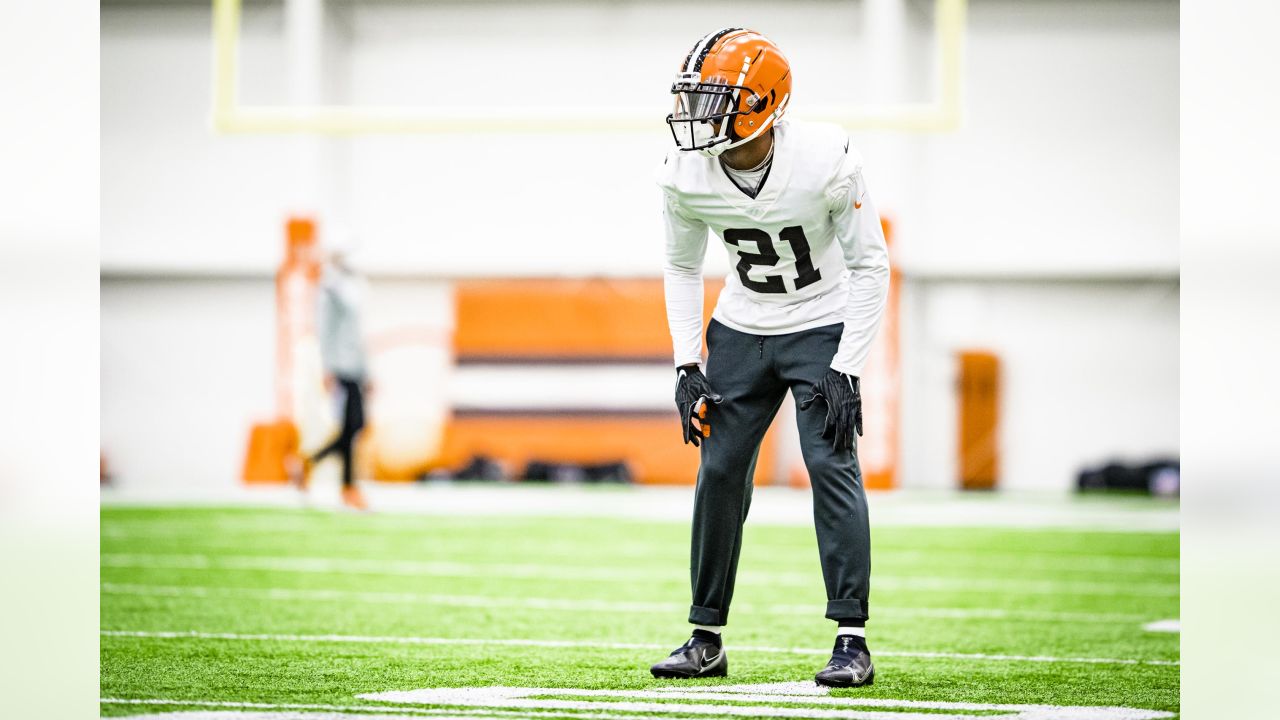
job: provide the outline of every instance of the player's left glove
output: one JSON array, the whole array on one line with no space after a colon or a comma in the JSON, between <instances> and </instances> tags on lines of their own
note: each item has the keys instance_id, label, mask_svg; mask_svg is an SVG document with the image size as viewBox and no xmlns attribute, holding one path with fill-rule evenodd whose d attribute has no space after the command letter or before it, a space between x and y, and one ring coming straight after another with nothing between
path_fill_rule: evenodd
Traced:
<instances>
[{"instance_id":1,"label":"player's left glove","mask_svg":"<svg viewBox=\"0 0 1280 720\"><path fill-rule=\"evenodd\" d=\"M829 368L823 378L815 385L812 395L801 403L800 410L807 410L819 399L825 400L827 411L823 436L832 438L834 448L838 450L852 450L854 443L854 432L859 436L863 435L860 387L860 379Z\"/></svg>"},{"instance_id":2,"label":"player's left glove","mask_svg":"<svg viewBox=\"0 0 1280 720\"><path fill-rule=\"evenodd\" d=\"M686 444L692 443L696 447L700 446L701 440L710 435L710 428L706 420L707 403L720 403L723 397L712 390L707 379L697 365L679 367L675 392L675 400L682 424L682 436ZM699 422L694 424L695 416Z\"/></svg>"}]
</instances>

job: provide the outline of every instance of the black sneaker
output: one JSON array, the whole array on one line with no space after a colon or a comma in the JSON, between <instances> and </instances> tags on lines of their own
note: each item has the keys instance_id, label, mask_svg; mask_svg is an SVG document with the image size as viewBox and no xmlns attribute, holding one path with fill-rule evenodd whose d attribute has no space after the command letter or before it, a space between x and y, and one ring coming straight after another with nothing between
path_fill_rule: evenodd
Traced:
<instances>
[{"instance_id":1,"label":"black sneaker","mask_svg":"<svg viewBox=\"0 0 1280 720\"><path fill-rule=\"evenodd\" d=\"M840 688L857 687L873 684L875 673L871 658L864 638L853 635L838 635L836 641L832 656L826 667L816 674L815 680L818 685Z\"/></svg>"},{"instance_id":2,"label":"black sneaker","mask_svg":"<svg viewBox=\"0 0 1280 720\"><path fill-rule=\"evenodd\" d=\"M670 654L667 658L651 667L651 673L656 678L673 678L682 679L700 677L727 677L727 655L722 646L710 641L694 636Z\"/></svg>"}]
</instances>

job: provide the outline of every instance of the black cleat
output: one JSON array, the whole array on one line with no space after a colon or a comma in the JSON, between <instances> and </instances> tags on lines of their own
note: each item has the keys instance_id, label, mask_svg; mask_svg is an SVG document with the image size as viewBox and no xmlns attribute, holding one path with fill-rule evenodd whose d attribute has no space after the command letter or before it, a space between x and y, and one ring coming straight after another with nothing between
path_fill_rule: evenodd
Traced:
<instances>
[{"instance_id":1,"label":"black cleat","mask_svg":"<svg viewBox=\"0 0 1280 720\"><path fill-rule=\"evenodd\" d=\"M651 667L651 673L656 678L666 678L683 679L699 677L727 677L727 655L722 646L695 636L690 638L686 643L671 653L667 658Z\"/></svg>"},{"instance_id":2,"label":"black cleat","mask_svg":"<svg viewBox=\"0 0 1280 720\"><path fill-rule=\"evenodd\" d=\"M864 638L852 635L838 635L836 641L832 656L826 667L816 674L815 681L818 685L839 688L845 688L872 685L874 681L875 670Z\"/></svg>"}]
</instances>

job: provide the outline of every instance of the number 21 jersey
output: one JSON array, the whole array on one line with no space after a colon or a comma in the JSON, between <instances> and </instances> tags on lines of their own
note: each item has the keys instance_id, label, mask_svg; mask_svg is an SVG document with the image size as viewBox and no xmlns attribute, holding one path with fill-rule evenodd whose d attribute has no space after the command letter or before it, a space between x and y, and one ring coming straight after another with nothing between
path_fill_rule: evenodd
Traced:
<instances>
[{"instance_id":1,"label":"number 21 jersey","mask_svg":"<svg viewBox=\"0 0 1280 720\"><path fill-rule=\"evenodd\" d=\"M860 375L883 311L889 276L888 259L879 218L863 181L861 158L841 128L827 124L786 121L775 126L773 160L754 198L735 185L717 159L672 149L659 172L658 183L665 194L666 260L664 271L668 315L677 366L701 361L702 265L709 230L722 239L732 265L712 317L737 331L757 335L779 335L844 322L843 340L830 366L849 375Z\"/></svg>"}]
</instances>

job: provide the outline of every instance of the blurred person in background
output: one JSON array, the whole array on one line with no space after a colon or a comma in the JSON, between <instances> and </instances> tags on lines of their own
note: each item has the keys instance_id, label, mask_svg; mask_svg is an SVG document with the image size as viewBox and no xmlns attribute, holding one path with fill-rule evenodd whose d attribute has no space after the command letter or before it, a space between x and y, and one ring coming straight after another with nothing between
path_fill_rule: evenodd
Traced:
<instances>
[{"instance_id":1,"label":"blurred person in background","mask_svg":"<svg viewBox=\"0 0 1280 720\"><path fill-rule=\"evenodd\" d=\"M366 352L361 331L361 315L366 286L364 279L350 264L350 248L336 247L326 255L318 296L317 333L322 362L325 374L325 388L335 395L340 429L334 440L307 459L307 470L332 454L338 454L342 463L342 500L346 506L359 510L367 510L367 503L354 481L354 447L356 438L365 424L364 397L369 388Z\"/></svg>"},{"instance_id":2,"label":"blurred person in background","mask_svg":"<svg viewBox=\"0 0 1280 720\"><path fill-rule=\"evenodd\" d=\"M887 250L879 217L863 180L862 159L840 126L783 120L792 85L789 64L777 46L756 31L728 27L702 37L683 60L674 85L675 109L668 119L677 148L669 152L657 179L664 192L666 237L665 296L677 372L676 401L685 442L702 447L692 520L690 639L650 670L658 678L718 677L728 673L722 635L729 613L757 457L762 439L789 390L795 398L802 453L812 485L815 526L828 601L825 616L837 624L832 658L815 676L816 683L836 688L871 685L875 672L865 638L870 574L870 540L868 510L856 453L862 426L860 378L885 307L889 278ZM729 274L706 332L706 374L701 370L703 341L703 263L710 231L722 238L736 272Z\"/></svg>"}]
</instances>

